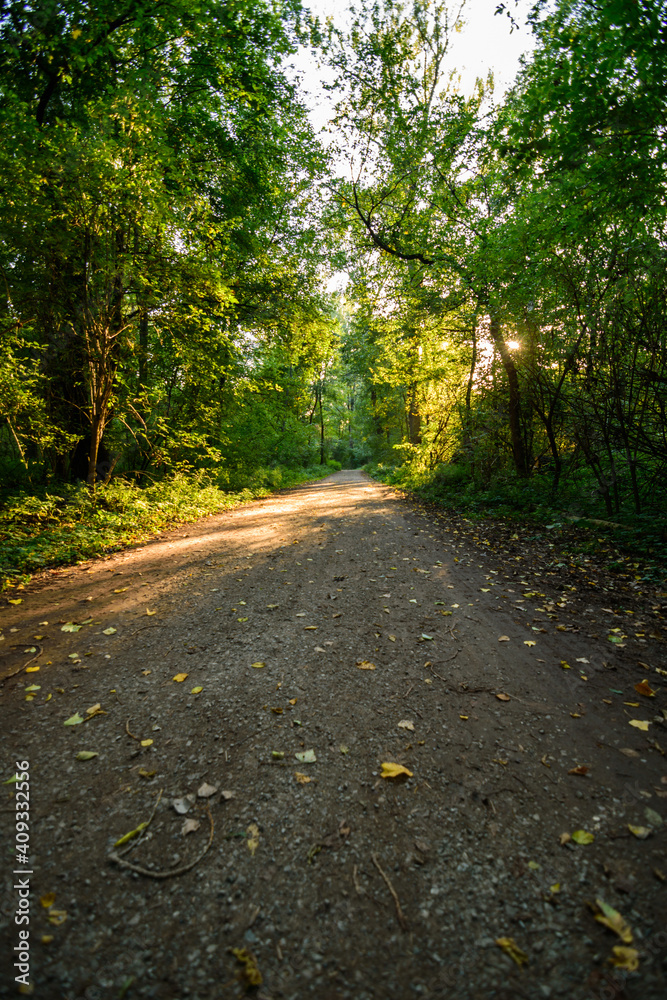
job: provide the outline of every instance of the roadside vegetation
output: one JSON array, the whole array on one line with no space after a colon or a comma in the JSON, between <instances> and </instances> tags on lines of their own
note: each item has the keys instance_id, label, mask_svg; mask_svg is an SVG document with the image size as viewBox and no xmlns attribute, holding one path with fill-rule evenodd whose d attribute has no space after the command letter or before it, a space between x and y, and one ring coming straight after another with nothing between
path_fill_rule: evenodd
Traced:
<instances>
[{"instance_id":1,"label":"roadside vegetation","mask_svg":"<svg viewBox=\"0 0 667 1000\"><path fill-rule=\"evenodd\" d=\"M527 519L543 525L580 524L657 564L667 552L667 229L665 114L667 106L667 3L576 0L534 4L520 30L533 32L535 47L506 95L480 79L472 95L461 92L448 49L461 19L440 1L364 0L351 10L347 28L318 23L297 0L271 4L140 0L121 14L110 0L92 4L62 0L51 4L9 2L0 15L0 114L10 141L0 149L0 562L5 579L125 544L159 529L328 470L327 462L358 468L464 512ZM334 111L327 146L315 132L290 60L302 45L326 62ZM499 4L497 16L519 17L513 4Z\"/></svg>"}]
</instances>

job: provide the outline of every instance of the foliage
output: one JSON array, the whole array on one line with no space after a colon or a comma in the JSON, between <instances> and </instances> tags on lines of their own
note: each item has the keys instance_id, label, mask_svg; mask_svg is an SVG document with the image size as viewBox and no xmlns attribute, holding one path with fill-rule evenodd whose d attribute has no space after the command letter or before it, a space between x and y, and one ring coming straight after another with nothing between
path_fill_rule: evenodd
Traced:
<instances>
[{"instance_id":1,"label":"foliage","mask_svg":"<svg viewBox=\"0 0 667 1000\"><path fill-rule=\"evenodd\" d=\"M7 496L0 508L0 576L4 587L28 579L30 574L45 568L79 562L142 541L150 535L177 524L188 523L267 495L277 489L289 488L331 474L328 466L296 469L277 466L269 469L257 469L252 477L231 486L227 482L222 489L214 478L203 473L181 473L141 488L134 483L117 477L107 485L100 485L93 495L83 483L44 488L33 492L17 491Z\"/></svg>"}]
</instances>

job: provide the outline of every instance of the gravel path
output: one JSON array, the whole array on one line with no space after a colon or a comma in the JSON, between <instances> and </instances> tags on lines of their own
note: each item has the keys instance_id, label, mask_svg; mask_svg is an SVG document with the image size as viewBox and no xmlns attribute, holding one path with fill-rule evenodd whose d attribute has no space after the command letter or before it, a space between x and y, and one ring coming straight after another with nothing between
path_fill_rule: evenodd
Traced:
<instances>
[{"instance_id":1,"label":"gravel path","mask_svg":"<svg viewBox=\"0 0 667 1000\"><path fill-rule=\"evenodd\" d=\"M141 548L35 580L3 614L4 677L0 706L3 779L12 776L16 761L30 761L31 859L30 979L39 1000L257 997L290 1000L400 1000L413 996L474 1000L563 997L569 1000L664 1000L667 996L666 859L667 766L661 609L649 595L628 611L605 594L578 594L538 560L522 532L502 554L471 522L432 515L357 472L345 472L166 534ZM0 996L15 996L12 950L18 940L12 887L14 786L2 793L4 893L0 929ZM116 841L150 818L161 789L153 819L124 860L157 876L186 867L204 851L214 823L212 846L190 870L166 879L139 874L108 859ZM618 910L631 929L632 942L595 920L596 899ZM616 946L635 948L639 971L615 970L609 962ZM383 779L382 763L400 764L412 774ZM35 655L39 670L7 676ZM648 698L633 689L643 680L658 694ZM582 830L595 838L587 845L568 838ZM645 840L632 835L627 824L645 829ZM649 722L646 733L629 722ZM50 909L39 901L55 893Z\"/></svg>"}]
</instances>

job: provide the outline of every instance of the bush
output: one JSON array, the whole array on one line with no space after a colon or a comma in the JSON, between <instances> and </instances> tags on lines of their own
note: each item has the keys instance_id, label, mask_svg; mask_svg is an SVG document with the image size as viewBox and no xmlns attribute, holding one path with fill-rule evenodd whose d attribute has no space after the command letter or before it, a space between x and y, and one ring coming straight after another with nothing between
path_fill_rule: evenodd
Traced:
<instances>
[{"instance_id":1,"label":"bush","mask_svg":"<svg viewBox=\"0 0 667 1000\"><path fill-rule=\"evenodd\" d=\"M85 484L50 486L32 494L22 490L5 497L0 509L0 573L2 588L27 579L31 573L47 567L77 562L144 540L153 533L179 523L187 523L269 494L277 489L293 487L301 483L322 478L331 472L328 466L293 469L280 467L261 469L243 477L241 473L220 472L215 481L209 473L184 472L143 486L117 477L107 485L98 485L93 494Z\"/></svg>"},{"instance_id":2,"label":"bush","mask_svg":"<svg viewBox=\"0 0 667 1000\"><path fill-rule=\"evenodd\" d=\"M340 471L342 468L342 463L332 458L326 459L326 466L331 470L336 471Z\"/></svg>"}]
</instances>

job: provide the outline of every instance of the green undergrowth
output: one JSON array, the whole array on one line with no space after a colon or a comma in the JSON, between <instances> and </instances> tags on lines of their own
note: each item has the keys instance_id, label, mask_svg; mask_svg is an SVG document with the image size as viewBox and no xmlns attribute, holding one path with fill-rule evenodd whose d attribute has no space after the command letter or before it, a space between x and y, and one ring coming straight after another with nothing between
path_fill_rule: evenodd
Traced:
<instances>
[{"instance_id":1,"label":"green undergrowth","mask_svg":"<svg viewBox=\"0 0 667 1000\"><path fill-rule=\"evenodd\" d=\"M563 483L557 495L553 494L549 476L535 476L527 480L507 477L482 488L473 483L466 469L458 465L442 466L432 471L418 471L409 465L391 466L380 463L365 466L364 471L376 480L396 486L422 499L471 518L496 518L521 523L533 531L535 538L545 537L555 543L560 541L568 551L585 553L599 549L601 543L610 543L618 551L644 560L643 579L663 583L667 574L667 519L664 505L641 515L627 513L610 518L600 500L592 495L590 480L576 477ZM614 565L612 560L609 565L610 570L620 572L624 567Z\"/></svg>"},{"instance_id":2,"label":"green undergrowth","mask_svg":"<svg viewBox=\"0 0 667 1000\"><path fill-rule=\"evenodd\" d=\"M3 589L27 581L36 571L83 561L143 541L152 534L174 525L188 523L268 495L277 490L289 488L330 475L332 466L318 466L306 468L277 467L244 473L219 472L215 480L209 473L181 473L141 486L118 477L106 485L97 485L94 494L83 483L50 485L32 490L13 491L0 499L0 577Z\"/></svg>"}]
</instances>

